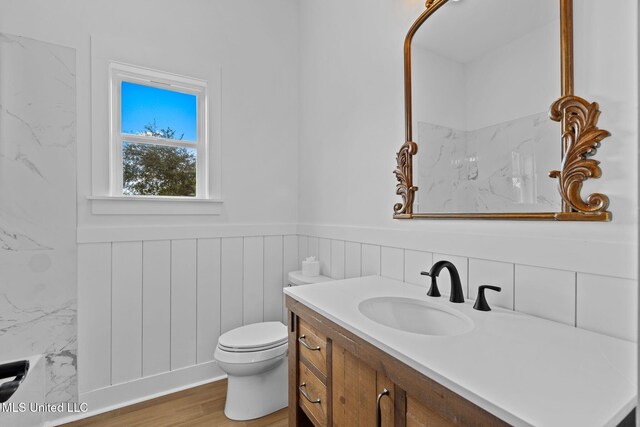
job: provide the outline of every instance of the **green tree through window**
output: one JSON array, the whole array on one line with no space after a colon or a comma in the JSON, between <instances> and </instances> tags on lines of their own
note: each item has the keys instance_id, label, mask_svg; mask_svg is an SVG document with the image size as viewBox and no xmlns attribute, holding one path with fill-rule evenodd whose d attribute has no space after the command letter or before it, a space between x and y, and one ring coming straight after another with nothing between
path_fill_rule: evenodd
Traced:
<instances>
[{"instance_id":1,"label":"green tree through window","mask_svg":"<svg viewBox=\"0 0 640 427\"><path fill-rule=\"evenodd\" d=\"M161 145L123 142L123 193L129 195L185 196L195 197L196 193L196 149L166 146ZM176 131L168 127L164 129L158 129L155 121L144 126L144 130L137 134L167 139L182 140L184 133L176 139Z\"/></svg>"}]
</instances>

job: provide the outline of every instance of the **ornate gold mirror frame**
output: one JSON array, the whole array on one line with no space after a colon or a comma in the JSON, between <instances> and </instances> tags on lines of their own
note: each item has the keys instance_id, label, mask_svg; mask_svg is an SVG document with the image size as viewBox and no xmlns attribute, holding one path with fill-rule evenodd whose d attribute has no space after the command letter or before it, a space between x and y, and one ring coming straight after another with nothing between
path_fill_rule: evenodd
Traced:
<instances>
[{"instance_id":1,"label":"ornate gold mirror frame","mask_svg":"<svg viewBox=\"0 0 640 427\"><path fill-rule=\"evenodd\" d=\"M611 214L607 209L610 201L605 194L593 193L584 199L581 194L583 184L587 179L600 177L602 172L598 161L592 158L596 153L601 141L611 135L608 131L597 128L597 123L600 113L598 103L593 103L574 95L573 50L573 0L560 0L561 49L561 97L550 106L550 119L562 124L562 153L561 170L554 170L549 173L550 178L558 178L558 186L562 201L562 212L482 213L413 213L415 192L419 189L413 185L413 157L417 154L418 146L413 140L412 125L411 44L415 33L427 19L449 0L426 0L426 9L418 18L408 31L404 44L405 129L406 136L405 141L397 154L397 167L394 173L397 179L396 194L402 198L402 202L394 204L394 219L483 219L528 220L589 221L611 221Z\"/></svg>"}]
</instances>

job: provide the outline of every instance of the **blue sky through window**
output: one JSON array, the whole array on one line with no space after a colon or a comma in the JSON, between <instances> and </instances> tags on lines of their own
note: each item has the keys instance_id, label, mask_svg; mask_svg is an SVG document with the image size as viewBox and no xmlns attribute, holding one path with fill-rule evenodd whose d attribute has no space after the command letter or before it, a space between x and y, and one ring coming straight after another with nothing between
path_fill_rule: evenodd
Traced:
<instances>
[{"instance_id":1,"label":"blue sky through window","mask_svg":"<svg viewBox=\"0 0 640 427\"><path fill-rule=\"evenodd\" d=\"M183 140L190 141L196 141L197 133L197 97L194 95L127 82L123 81L121 89L121 132L126 133L137 134L143 132L145 125L155 122L158 129L165 129L169 127L176 132L174 137L178 138L184 133Z\"/></svg>"}]
</instances>

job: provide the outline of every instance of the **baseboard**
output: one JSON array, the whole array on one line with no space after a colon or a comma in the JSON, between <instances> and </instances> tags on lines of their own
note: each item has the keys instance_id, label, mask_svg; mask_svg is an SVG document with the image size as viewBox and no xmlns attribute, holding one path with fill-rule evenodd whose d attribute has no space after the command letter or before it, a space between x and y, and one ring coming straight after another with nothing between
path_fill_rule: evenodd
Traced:
<instances>
[{"instance_id":1,"label":"baseboard","mask_svg":"<svg viewBox=\"0 0 640 427\"><path fill-rule=\"evenodd\" d=\"M45 422L44 427L52 427L90 417L152 399L194 387L224 379L226 375L220 370L215 362L209 362L132 381L107 387L79 395L79 402L87 404L89 409L86 413L72 415Z\"/></svg>"}]
</instances>

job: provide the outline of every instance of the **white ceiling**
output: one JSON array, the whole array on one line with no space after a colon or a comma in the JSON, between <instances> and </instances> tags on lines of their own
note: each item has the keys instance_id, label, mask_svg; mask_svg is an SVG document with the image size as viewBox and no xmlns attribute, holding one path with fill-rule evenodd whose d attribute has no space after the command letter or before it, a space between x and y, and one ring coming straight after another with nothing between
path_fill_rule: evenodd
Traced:
<instances>
[{"instance_id":1,"label":"white ceiling","mask_svg":"<svg viewBox=\"0 0 640 427\"><path fill-rule=\"evenodd\" d=\"M559 19L559 0L462 0L456 1L450 0L431 16L416 33L413 43L419 47L463 63L469 62L534 30Z\"/></svg>"}]
</instances>

